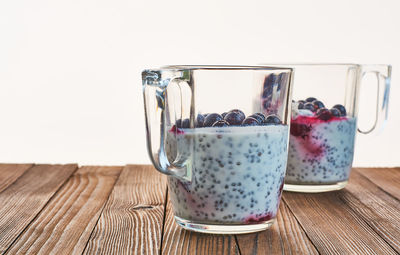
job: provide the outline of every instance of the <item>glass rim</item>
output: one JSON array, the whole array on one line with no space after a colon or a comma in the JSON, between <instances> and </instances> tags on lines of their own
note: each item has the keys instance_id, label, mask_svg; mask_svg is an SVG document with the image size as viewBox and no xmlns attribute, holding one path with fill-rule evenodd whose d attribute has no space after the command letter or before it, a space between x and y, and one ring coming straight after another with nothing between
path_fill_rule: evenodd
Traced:
<instances>
[{"instance_id":1,"label":"glass rim","mask_svg":"<svg viewBox=\"0 0 400 255\"><path fill-rule=\"evenodd\" d=\"M259 65L271 65L276 66L274 65L279 65L286 66L284 65L295 66L362 66L362 64L350 63L345 63L331 62L333 63L327 62L314 62L316 63L309 62L311 63L305 62L278 62L274 63L262 63Z\"/></svg>"},{"instance_id":2,"label":"glass rim","mask_svg":"<svg viewBox=\"0 0 400 255\"><path fill-rule=\"evenodd\" d=\"M285 65L292 66L294 66L294 70L296 65L297 66L319 66L323 67L336 66L358 67L360 68L364 66L374 66L391 67L391 64L383 64L377 63L379 64L371 64L367 63L363 64L350 63L330 62L314 62L316 63L310 62L278 62L274 63L262 63L259 65L263 65L267 66L270 65L274 66L285 67Z\"/></svg>"},{"instance_id":3,"label":"glass rim","mask_svg":"<svg viewBox=\"0 0 400 255\"><path fill-rule=\"evenodd\" d=\"M277 66L278 65L272 66L264 65L260 64L262 65L166 65L156 69L161 70L233 70L231 71L238 70L260 70L271 71L276 70L292 72L294 71L294 68ZM152 69L148 69L146 70L150 70Z\"/></svg>"}]
</instances>

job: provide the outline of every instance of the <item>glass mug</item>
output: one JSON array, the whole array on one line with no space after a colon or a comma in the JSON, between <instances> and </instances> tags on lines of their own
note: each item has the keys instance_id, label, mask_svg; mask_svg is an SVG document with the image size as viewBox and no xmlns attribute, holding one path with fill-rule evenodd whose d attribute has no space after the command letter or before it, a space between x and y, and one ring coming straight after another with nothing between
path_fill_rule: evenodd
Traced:
<instances>
[{"instance_id":1,"label":"glass mug","mask_svg":"<svg viewBox=\"0 0 400 255\"><path fill-rule=\"evenodd\" d=\"M286 168L290 117L292 69L257 66L167 66L159 69L147 70L142 71L148 151L153 164L158 171L168 175L168 191L173 207L176 222L183 228L199 232L228 234L237 233L249 233L263 230L272 225L276 216L281 196ZM264 85L270 76L279 77L271 91L270 112L263 111L261 96L264 90Z\"/></svg>"},{"instance_id":2,"label":"glass mug","mask_svg":"<svg viewBox=\"0 0 400 255\"><path fill-rule=\"evenodd\" d=\"M357 119L360 87L362 89L363 81L368 80L366 75L371 75L377 78L377 101L374 125L369 129L364 131L358 128L359 133L368 134L377 127L382 125L387 118L391 71L391 66L385 65L330 64L281 64L295 69L296 74L294 81L290 136L288 165L285 180L284 190L299 192L322 192L343 189L348 182L349 176L353 161L355 137L357 128Z\"/></svg>"}]
</instances>

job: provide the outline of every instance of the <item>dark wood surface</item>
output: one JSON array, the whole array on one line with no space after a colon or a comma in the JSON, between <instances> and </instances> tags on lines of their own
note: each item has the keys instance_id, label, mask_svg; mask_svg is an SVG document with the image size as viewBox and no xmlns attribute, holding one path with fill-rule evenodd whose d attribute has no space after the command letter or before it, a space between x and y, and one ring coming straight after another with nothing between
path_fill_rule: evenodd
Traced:
<instances>
[{"instance_id":1,"label":"dark wood surface","mask_svg":"<svg viewBox=\"0 0 400 255\"><path fill-rule=\"evenodd\" d=\"M123 167L87 166L79 167L74 164L62 165L0 164L0 254L400 254L400 168L365 168L353 169L349 184L342 191L314 194L307 194L284 192L276 222L269 230L257 233L242 235L209 235L186 231L178 227L173 218L173 210L168 198L166 177L157 172L152 166L130 165Z\"/></svg>"}]
</instances>

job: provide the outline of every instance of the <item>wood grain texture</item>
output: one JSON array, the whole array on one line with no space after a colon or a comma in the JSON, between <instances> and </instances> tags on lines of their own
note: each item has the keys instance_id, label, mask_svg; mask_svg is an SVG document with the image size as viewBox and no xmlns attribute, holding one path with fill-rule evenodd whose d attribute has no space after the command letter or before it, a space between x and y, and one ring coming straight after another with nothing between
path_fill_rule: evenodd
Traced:
<instances>
[{"instance_id":1,"label":"wood grain texture","mask_svg":"<svg viewBox=\"0 0 400 255\"><path fill-rule=\"evenodd\" d=\"M31 168L0 194L0 253L5 251L25 228L36 216L48 201L68 178L77 169L77 165L38 165Z\"/></svg>"},{"instance_id":2,"label":"wood grain texture","mask_svg":"<svg viewBox=\"0 0 400 255\"><path fill-rule=\"evenodd\" d=\"M97 224L90 238L84 253L89 254L159 254L164 208L164 202L166 190L166 179L151 166L133 165L124 168L108 200Z\"/></svg>"},{"instance_id":3,"label":"wood grain texture","mask_svg":"<svg viewBox=\"0 0 400 255\"><path fill-rule=\"evenodd\" d=\"M276 221L270 229L262 232L243 235L237 235L238 242L242 255L269 254L318 254L318 253L314 246L308 238L303 230L285 203L282 200Z\"/></svg>"},{"instance_id":4,"label":"wood grain texture","mask_svg":"<svg viewBox=\"0 0 400 255\"><path fill-rule=\"evenodd\" d=\"M355 211L362 217L367 224L385 240L390 244L392 248L400 254L400 204L398 200L388 194L373 183L369 179L362 175L357 171L352 171L349 184L347 185L342 199ZM385 175L385 170L380 173Z\"/></svg>"},{"instance_id":5,"label":"wood grain texture","mask_svg":"<svg viewBox=\"0 0 400 255\"><path fill-rule=\"evenodd\" d=\"M168 201L164 230L162 249L162 255L189 254L201 255L216 254L239 254L239 252L233 235L214 235L198 233L184 230L175 223L172 206L172 204Z\"/></svg>"},{"instance_id":6,"label":"wood grain texture","mask_svg":"<svg viewBox=\"0 0 400 255\"><path fill-rule=\"evenodd\" d=\"M372 182L379 186L383 190L400 200L400 168L357 168L352 170L361 174L366 177Z\"/></svg>"},{"instance_id":7,"label":"wood grain texture","mask_svg":"<svg viewBox=\"0 0 400 255\"><path fill-rule=\"evenodd\" d=\"M0 164L0 193L4 190L15 181L27 170L33 166L33 164Z\"/></svg>"},{"instance_id":8,"label":"wood grain texture","mask_svg":"<svg viewBox=\"0 0 400 255\"><path fill-rule=\"evenodd\" d=\"M84 249L92 231L96 224L101 212L116 181L123 167L103 167L87 166L79 169L57 193L40 213L33 223L29 226L8 251L7 254L81 254Z\"/></svg>"},{"instance_id":9,"label":"wood grain texture","mask_svg":"<svg viewBox=\"0 0 400 255\"><path fill-rule=\"evenodd\" d=\"M305 194L285 192L277 218L277 222L267 231L251 234L234 236L201 234L184 230L174 222L172 206L169 202L165 210L164 206L166 196L166 178L150 166L105 167L83 167L78 170L76 165L0 164L0 253L19 254L159 254L162 246L162 254L240 254L299 254L400 254L400 168L380 169L372 168L352 170L349 184L342 191L314 194Z\"/></svg>"},{"instance_id":10,"label":"wood grain texture","mask_svg":"<svg viewBox=\"0 0 400 255\"><path fill-rule=\"evenodd\" d=\"M327 254L397 254L364 220L358 213L354 211L351 204L348 204L345 198L348 191L345 189L340 191L314 194L305 194L289 192L285 192L283 199L293 213L312 242L320 253Z\"/></svg>"}]
</instances>

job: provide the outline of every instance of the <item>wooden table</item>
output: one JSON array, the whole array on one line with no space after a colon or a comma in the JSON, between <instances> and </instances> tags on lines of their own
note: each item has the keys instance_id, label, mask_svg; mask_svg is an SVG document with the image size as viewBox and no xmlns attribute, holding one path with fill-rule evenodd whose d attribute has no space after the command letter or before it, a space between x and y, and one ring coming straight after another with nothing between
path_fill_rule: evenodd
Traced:
<instances>
[{"instance_id":1,"label":"wooden table","mask_svg":"<svg viewBox=\"0 0 400 255\"><path fill-rule=\"evenodd\" d=\"M277 220L271 229L259 233L243 235L206 235L183 230L174 223L172 209L168 199L166 179L151 166L131 165L120 167L61 165L0 164L0 253L9 254L151 254L201 254L371 254L400 254L400 168L370 169L353 169L350 182L345 189L337 192L314 194L284 193Z\"/></svg>"}]
</instances>

